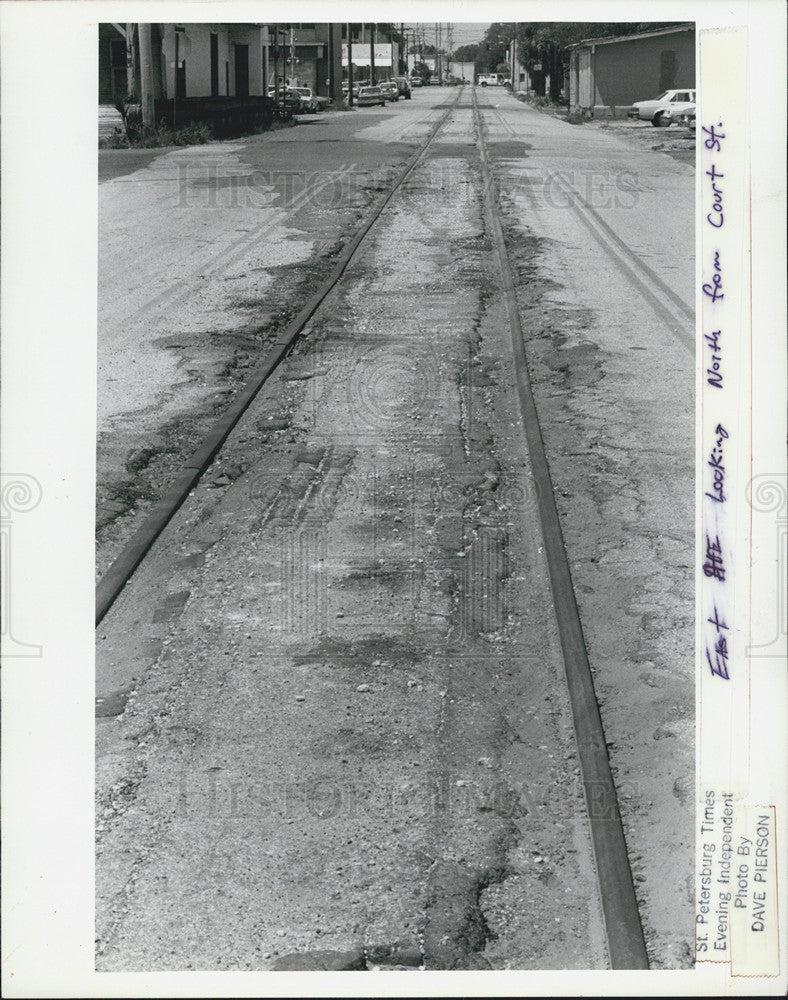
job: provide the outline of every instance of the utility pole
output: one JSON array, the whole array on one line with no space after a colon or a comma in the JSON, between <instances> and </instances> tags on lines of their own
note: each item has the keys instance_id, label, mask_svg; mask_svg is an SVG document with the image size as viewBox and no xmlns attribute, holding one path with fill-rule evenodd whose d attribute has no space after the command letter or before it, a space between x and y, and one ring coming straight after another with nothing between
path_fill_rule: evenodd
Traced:
<instances>
[{"instance_id":1,"label":"utility pole","mask_svg":"<svg viewBox=\"0 0 788 1000\"><path fill-rule=\"evenodd\" d=\"M516 94L519 89L519 69L517 59L517 34L518 24L515 22L514 29L514 34L512 44L512 74L511 78L512 94Z\"/></svg>"},{"instance_id":2,"label":"utility pole","mask_svg":"<svg viewBox=\"0 0 788 1000\"><path fill-rule=\"evenodd\" d=\"M178 94L179 70L180 66L179 61L179 46L180 34L177 26L175 26L175 85L173 99L173 129L177 131L177 110Z\"/></svg>"},{"instance_id":3,"label":"utility pole","mask_svg":"<svg viewBox=\"0 0 788 1000\"><path fill-rule=\"evenodd\" d=\"M376 74L374 53L375 39L375 24L374 22L370 24L370 86L376 86Z\"/></svg>"},{"instance_id":4,"label":"utility pole","mask_svg":"<svg viewBox=\"0 0 788 1000\"><path fill-rule=\"evenodd\" d=\"M279 26L278 23L274 25L274 49L273 53L274 57L274 99L277 106L279 102Z\"/></svg>"},{"instance_id":5,"label":"utility pole","mask_svg":"<svg viewBox=\"0 0 788 1000\"><path fill-rule=\"evenodd\" d=\"M342 99L341 78L341 25L329 21L328 26L328 37L329 71L327 83L328 95L334 106L338 106ZM339 74L337 74L337 61L339 65Z\"/></svg>"},{"instance_id":6,"label":"utility pole","mask_svg":"<svg viewBox=\"0 0 788 1000\"><path fill-rule=\"evenodd\" d=\"M328 80L326 81L329 99L334 100L335 79L334 76L334 43L333 24L328 22L328 55L329 73ZM315 91L319 92L317 88L320 82L315 80Z\"/></svg>"},{"instance_id":7,"label":"utility pole","mask_svg":"<svg viewBox=\"0 0 788 1000\"><path fill-rule=\"evenodd\" d=\"M140 96L137 51L136 45L137 33L137 25L133 23L126 23L126 30L127 79L126 93L129 97L134 96L138 101Z\"/></svg>"},{"instance_id":8,"label":"utility pole","mask_svg":"<svg viewBox=\"0 0 788 1000\"><path fill-rule=\"evenodd\" d=\"M140 72L141 106L143 129L153 129L155 125L155 111L153 89L153 72L152 59L151 24L139 24L140 57Z\"/></svg>"},{"instance_id":9,"label":"utility pole","mask_svg":"<svg viewBox=\"0 0 788 1000\"><path fill-rule=\"evenodd\" d=\"M352 25L348 22L347 27L348 70L348 105L352 110L354 103L353 84L354 86L353 73L352 50Z\"/></svg>"},{"instance_id":10,"label":"utility pole","mask_svg":"<svg viewBox=\"0 0 788 1000\"><path fill-rule=\"evenodd\" d=\"M398 69L399 73L403 73L403 65L404 67L404 72L407 72L407 41L404 30L404 23L400 23L400 34L401 46Z\"/></svg>"},{"instance_id":11,"label":"utility pole","mask_svg":"<svg viewBox=\"0 0 788 1000\"><path fill-rule=\"evenodd\" d=\"M185 34L185 27L182 25L174 25L175 35L175 88L173 98L173 129L177 130L178 126L177 116L179 92L180 66L180 38L181 34Z\"/></svg>"}]
</instances>

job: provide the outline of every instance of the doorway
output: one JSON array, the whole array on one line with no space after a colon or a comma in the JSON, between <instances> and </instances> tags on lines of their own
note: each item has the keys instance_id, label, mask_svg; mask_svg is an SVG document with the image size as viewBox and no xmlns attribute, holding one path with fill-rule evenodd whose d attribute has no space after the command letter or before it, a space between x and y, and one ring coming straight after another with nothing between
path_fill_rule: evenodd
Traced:
<instances>
[{"instance_id":1,"label":"doorway","mask_svg":"<svg viewBox=\"0 0 788 1000\"><path fill-rule=\"evenodd\" d=\"M215 97L219 95L219 66L218 35L211 32L210 39L210 76L211 96Z\"/></svg>"},{"instance_id":2,"label":"doorway","mask_svg":"<svg viewBox=\"0 0 788 1000\"><path fill-rule=\"evenodd\" d=\"M235 80L235 97L249 97L249 48L248 44L240 44L236 43L234 46Z\"/></svg>"}]
</instances>

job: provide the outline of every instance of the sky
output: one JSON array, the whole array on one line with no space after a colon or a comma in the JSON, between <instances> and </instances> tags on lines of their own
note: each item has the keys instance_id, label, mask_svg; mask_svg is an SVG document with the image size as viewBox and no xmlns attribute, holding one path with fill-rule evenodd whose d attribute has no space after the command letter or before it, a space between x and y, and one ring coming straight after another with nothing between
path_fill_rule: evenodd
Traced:
<instances>
[{"instance_id":1,"label":"sky","mask_svg":"<svg viewBox=\"0 0 788 1000\"><path fill-rule=\"evenodd\" d=\"M453 22L453 47L455 50L459 46L481 41L490 23ZM427 39L432 41L434 33L434 26L431 22L427 24ZM444 21L443 28L444 39L446 36L446 24Z\"/></svg>"},{"instance_id":2,"label":"sky","mask_svg":"<svg viewBox=\"0 0 788 1000\"><path fill-rule=\"evenodd\" d=\"M481 41L487 28L489 27L490 23L470 23L454 22L453 27L454 47Z\"/></svg>"}]
</instances>

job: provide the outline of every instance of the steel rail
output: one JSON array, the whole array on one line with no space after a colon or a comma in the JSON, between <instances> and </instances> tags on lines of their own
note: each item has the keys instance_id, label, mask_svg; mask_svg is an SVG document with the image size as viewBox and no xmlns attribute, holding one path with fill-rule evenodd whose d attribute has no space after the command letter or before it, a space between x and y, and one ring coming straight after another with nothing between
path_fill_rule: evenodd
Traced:
<instances>
[{"instance_id":1,"label":"steel rail","mask_svg":"<svg viewBox=\"0 0 788 1000\"><path fill-rule=\"evenodd\" d=\"M248 251L250 245L264 236L271 226L279 223L291 213L301 208L308 200L333 183L336 178L344 171L353 168L352 164L345 164L329 172L322 180L296 197L290 204L276 210L275 218L268 218L252 231L235 240L221 250L219 256L221 265L198 263L187 277L192 278L203 275L208 279L215 278L218 265L224 270L243 257ZM164 306L172 307L187 300L191 294L191 288L182 275L178 281L168 286L151 298L125 317L125 323L139 319L154 309ZM427 122L429 118L421 118L414 122L404 125L395 137L399 141L406 128L415 128Z\"/></svg>"},{"instance_id":2,"label":"steel rail","mask_svg":"<svg viewBox=\"0 0 788 1000\"><path fill-rule=\"evenodd\" d=\"M572 209L592 237L617 266L622 270L670 331L680 346L694 356L695 350L694 307L685 302L674 290L625 243L599 213L564 176L557 172L552 178L567 198ZM508 134L516 138L517 132L504 117L499 108L489 106L484 109L492 111Z\"/></svg>"},{"instance_id":3,"label":"steel rail","mask_svg":"<svg viewBox=\"0 0 788 1000\"><path fill-rule=\"evenodd\" d=\"M378 203L339 257L335 267L316 293L312 295L284 331L274 350L253 371L244 389L209 431L198 449L187 461L179 474L116 558L97 585L95 620L96 626L101 622L157 539L209 466L228 436L320 306L341 279L365 238L394 196L418 165L429 147L459 102L464 87L460 87L457 94L382 200Z\"/></svg>"},{"instance_id":4,"label":"steel rail","mask_svg":"<svg viewBox=\"0 0 788 1000\"><path fill-rule=\"evenodd\" d=\"M515 284L507 250L493 176L486 147L485 128L474 89L472 102L481 166L485 209L498 259L507 308L514 357L517 388L532 471L537 489L538 505L555 614L563 656L604 919L609 960L613 969L648 969L648 959L613 777L561 526L528 369Z\"/></svg>"}]
</instances>

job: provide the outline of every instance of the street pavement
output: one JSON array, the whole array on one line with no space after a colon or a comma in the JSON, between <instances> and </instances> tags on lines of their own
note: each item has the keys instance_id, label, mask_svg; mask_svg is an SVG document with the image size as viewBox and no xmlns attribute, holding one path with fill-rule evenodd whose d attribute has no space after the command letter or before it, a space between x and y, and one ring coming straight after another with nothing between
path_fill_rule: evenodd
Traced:
<instances>
[{"instance_id":1,"label":"street pavement","mask_svg":"<svg viewBox=\"0 0 788 1000\"><path fill-rule=\"evenodd\" d=\"M484 213L470 90L466 87L447 125L380 219L358 255L100 626L97 638L97 964L100 969L447 968L590 968L606 966L604 931L532 478L519 414L505 309ZM533 385L613 766L651 960L656 967L687 966L692 958L693 676L693 169L669 156L542 115L501 92L479 95L518 292ZM106 160L100 198L98 569L106 568L167 481L278 334L456 93L434 87L390 108L331 114L274 134L161 154L140 165L133 158Z\"/></svg>"}]
</instances>

